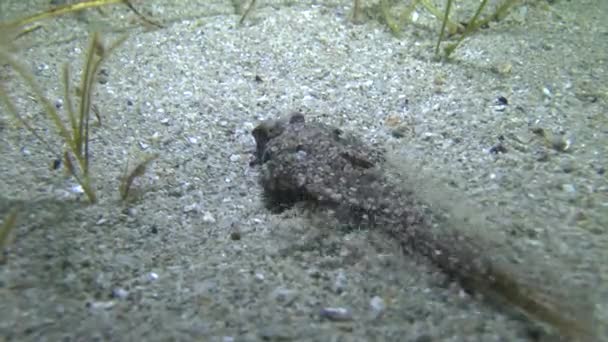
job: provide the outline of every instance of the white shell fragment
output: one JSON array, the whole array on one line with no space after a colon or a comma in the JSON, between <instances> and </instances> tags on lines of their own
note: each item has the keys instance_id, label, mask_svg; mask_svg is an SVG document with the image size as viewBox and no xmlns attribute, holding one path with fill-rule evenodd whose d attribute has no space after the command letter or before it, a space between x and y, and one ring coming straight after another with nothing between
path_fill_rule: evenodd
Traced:
<instances>
[{"instance_id":1,"label":"white shell fragment","mask_svg":"<svg viewBox=\"0 0 608 342\"><path fill-rule=\"evenodd\" d=\"M156 281L159 277L157 273L153 272L150 272L146 274L146 280L150 282Z\"/></svg>"}]
</instances>

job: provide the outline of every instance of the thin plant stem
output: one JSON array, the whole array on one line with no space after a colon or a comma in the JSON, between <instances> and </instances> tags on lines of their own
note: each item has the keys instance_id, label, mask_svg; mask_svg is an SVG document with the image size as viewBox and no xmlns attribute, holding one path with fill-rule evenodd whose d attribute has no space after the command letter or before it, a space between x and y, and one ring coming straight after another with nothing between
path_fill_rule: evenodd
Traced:
<instances>
[{"instance_id":1,"label":"thin plant stem","mask_svg":"<svg viewBox=\"0 0 608 342\"><path fill-rule=\"evenodd\" d=\"M450 10L451 10L452 0L448 0L447 2L446 9L444 15L441 29L436 46L435 51L435 55L436 57L440 54L439 53L440 44L444 37L446 25L448 21Z\"/></svg>"}]
</instances>

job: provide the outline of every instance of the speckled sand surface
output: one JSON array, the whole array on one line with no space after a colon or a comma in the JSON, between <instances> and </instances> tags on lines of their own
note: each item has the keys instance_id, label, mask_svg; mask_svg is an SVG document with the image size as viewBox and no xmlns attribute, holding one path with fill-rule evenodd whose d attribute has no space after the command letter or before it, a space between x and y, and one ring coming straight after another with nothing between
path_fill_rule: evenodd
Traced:
<instances>
[{"instance_id":1,"label":"speckled sand surface","mask_svg":"<svg viewBox=\"0 0 608 342\"><path fill-rule=\"evenodd\" d=\"M0 272L0 340L261 341L530 341L536 333L505 308L492 306L468 295L420 257L405 255L385 235L362 228L340 227L296 210L273 216L262 205L256 170L248 165L255 144L249 132L261 120L300 110L310 119L333 124L393 151L395 167L416 175L418 194L465 222L484 216L493 224L478 229L507 239L522 254L521 267L528 267L527 251L536 253L560 280L540 286L572 289L568 298L598 322L608 322L608 103L608 28L605 23L607 0L555 1L527 1L505 20L466 40L448 63L432 60L439 24L421 10L416 24L406 26L396 38L380 23L369 18L357 26L350 21L350 1L259 1L258 7L241 27L231 1L149 1L134 2L142 12L165 24L165 28L144 32L132 13L122 7L63 17L20 39L19 59L32 71L51 100L61 106L60 69L68 61L76 81L86 44L88 28L101 30L107 40L117 38L116 29L126 30L131 38L104 64L105 82L97 85L93 100L104 119L92 136L92 166L100 203L88 206L81 195L72 192L73 180L48 167L53 158L28 132L14 125L3 107L0 111L0 213L3 218L13 205L24 205ZM118 180L126 165L154 153L161 155L146 175L135 182L140 198L129 205L118 200ZM2 67L0 77L8 85L17 105L50 139L55 131L45 130L42 111ZM0 8L4 21L48 7L48 1L3 1ZM328 307L348 309L349 318L339 322L320 318L319 311ZM471 5L456 8L454 14L466 19L472 12ZM554 136L548 144L531 130L537 128ZM506 106L496 102L501 95L509 102ZM491 153L500 144L504 153Z\"/></svg>"}]
</instances>

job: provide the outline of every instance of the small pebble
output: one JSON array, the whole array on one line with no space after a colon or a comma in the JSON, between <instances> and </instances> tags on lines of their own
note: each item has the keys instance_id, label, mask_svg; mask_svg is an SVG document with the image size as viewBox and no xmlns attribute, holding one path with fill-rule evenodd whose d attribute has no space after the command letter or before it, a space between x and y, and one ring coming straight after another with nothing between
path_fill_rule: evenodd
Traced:
<instances>
[{"instance_id":1,"label":"small pebble","mask_svg":"<svg viewBox=\"0 0 608 342\"><path fill-rule=\"evenodd\" d=\"M216 220L213 215L209 212L205 212L203 216L202 221L206 223L215 223L216 221Z\"/></svg>"},{"instance_id":2,"label":"small pebble","mask_svg":"<svg viewBox=\"0 0 608 342\"><path fill-rule=\"evenodd\" d=\"M113 301L96 301L94 302L88 302L86 303L86 307L92 310L101 310L108 309L112 308L115 304L115 302Z\"/></svg>"},{"instance_id":3,"label":"small pebble","mask_svg":"<svg viewBox=\"0 0 608 342\"><path fill-rule=\"evenodd\" d=\"M574 193L576 193L576 189L574 185L572 184L564 184L563 183L562 188L565 192L573 194Z\"/></svg>"},{"instance_id":4,"label":"small pebble","mask_svg":"<svg viewBox=\"0 0 608 342\"><path fill-rule=\"evenodd\" d=\"M511 63L507 62L503 63L501 63L495 66L493 69L495 72L501 75L507 75L511 73L513 67Z\"/></svg>"},{"instance_id":5,"label":"small pebble","mask_svg":"<svg viewBox=\"0 0 608 342\"><path fill-rule=\"evenodd\" d=\"M532 133L541 137L546 137L546 133L544 129L540 127L534 127L529 130L532 132Z\"/></svg>"},{"instance_id":6,"label":"small pebble","mask_svg":"<svg viewBox=\"0 0 608 342\"><path fill-rule=\"evenodd\" d=\"M149 141L152 143L158 143L160 141L161 137L160 133L159 132L154 132L151 137L150 135Z\"/></svg>"},{"instance_id":7,"label":"small pebble","mask_svg":"<svg viewBox=\"0 0 608 342\"><path fill-rule=\"evenodd\" d=\"M239 241L241 239L241 235L240 231L236 230L235 230L230 233L230 239L234 241Z\"/></svg>"},{"instance_id":8,"label":"small pebble","mask_svg":"<svg viewBox=\"0 0 608 342\"><path fill-rule=\"evenodd\" d=\"M418 21L419 17L419 13L416 11L414 11L411 15L411 19L414 23Z\"/></svg>"},{"instance_id":9,"label":"small pebble","mask_svg":"<svg viewBox=\"0 0 608 342\"><path fill-rule=\"evenodd\" d=\"M326 318L333 321L349 321L353 319L352 314L349 309L338 307L327 307L329 308L324 308L320 310L320 315L322 318Z\"/></svg>"},{"instance_id":10,"label":"small pebble","mask_svg":"<svg viewBox=\"0 0 608 342\"><path fill-rule=\"evenodd\" d=\"M370 305L374 319L375 318L381 317L384 312L386 305L385 307L385 302L382 298L378 296L374 296L370 301Z\"/></svg>"},{"instance_id":11,"label":"small pebble","mask_svg":"<svg viewBox=\"0 0 608 342\"><path fill-rule=\"evenodd\" d=\"M157 273L154 272L150 272L146 274L146 280L152 282L152 281L156 281L159 277Z\"/></svg>"},{"instance_id":12,"label":"small pebble","mask_svg":"<svg viewBox=\"0 0 608 342\"><path fill-rule=\"evenodd\" d=\"M124 299L129 296L129 292L123 288L117 287L119 288L114 288L112 291L112 297L115 298Z\"/></svg>"},{"instance_id":13,"label":"small pebble","mask_svg":"<svg viewBox=\"0 0 608 342\"><path fill-rule=\"evenodd\" d=\"M61 166L61 159L57 158L53 159L53 162L51 166L51 169L56 170L60 168Z\"/></svg>"},{"instance_id":14,"label":"small pebble","mask_svg":"<svg viewBox=\"0 0 608 342\"><path fill-rule=\"evenodd\" d=\"M80 184L77 184L72 186L71 185L70 190L71 192L77 194L83 194L84 192L84 190Z\"/></svg>"},{"instance_id":15,"label":"small pebble","mask_svg":"<svg viewBox=\"0 0 608 342\"><path fill-rule=\"evenodd\" d=\"M423 133L422 134L422 140L425 141L431 141L438 137L439 137L439 135L431 132L425 132Z\"/></svg>"},{"instance_id":16,"label":"small pebble","mask_svg":"<svg viewBox=\"0 0 608 342\"><path fill-rule=\"evenodd\" d=\"M489 149L489 153L494 154L506 153L508 151L506 147L501 143L499 143L493 146Z\"/></svg>"},{"instance_id":17,"label":"small pebble","mask_svg":"<svg viewBox=\"0 0 608 342\"><path fill-rule=\"evenodd\" d=\"M98 72L97 79L98 83L101 84L105 84L108 82L109 74L108 70L106 69L102 69Z\"/></svg>"},{"instance_id":18,"label":"small pebble","mask_svg":"<svg viewBox=\"0 0 608 342\"><path fill-rule=\"evenodd\" d=\"M57 315L62 315L64 314L66 310L65 311L65 306L61 304L58 304L55 308L55 313L59 314Z\"/></svg>"},{"instance_id":19,"label":"small pebble","mask_svg":"<svg viewBox=\"0 0 608 342\"><path fill-rule=\"evenodd\" d=\"M385 119L385 124L389 127L393 128L398 126L401 122L401 119L396 115L392 115Z\"/></svg>"},{"instance_id":20,"label":"small pebble","mask_svg":"<svg viewBox=\"0 0 608 342\"><path fill-rule=\"evenodd\" d=\"M127 216L132 217L133 217L137 216L139 212L137 208L131 207L132 208L128 208L126 211Z\"/></svg>"}]
</instances>

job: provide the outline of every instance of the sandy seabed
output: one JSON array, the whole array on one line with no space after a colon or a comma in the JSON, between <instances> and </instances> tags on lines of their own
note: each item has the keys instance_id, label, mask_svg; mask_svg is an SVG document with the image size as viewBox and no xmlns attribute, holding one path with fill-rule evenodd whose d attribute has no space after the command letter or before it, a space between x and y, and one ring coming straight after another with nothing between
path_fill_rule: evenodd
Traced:
<instances>
[{"instance_id":1,"label":"sandy seabed","mask_svg":"<svg viewBox=\"0 0 608 342\"><path fill-rule=\"evenodd\" d=\"M90 206L71 177L49 167L55 156L0 108L0 218L19 206L18 221L0 267L0 340L90 340L319 341L522 341L546 339L538 326L507 307L493 305L468 294L422 257L404 254L395 243L382 234L362 227L342 227L299 208L275 215L263 207L256 168L249 165L255 146L250 131L262 120L301 110L309 119L337 126L391 151L391 167L414 176L416 193L460 222L492 222L488 227L470 227L507 240L522 267L539 277L549 271L556 279L542 278L538 285L567 294L578 316L590 321L598 340L608 340L601 322L608 322L608 53L607 0L526 1L503 20L466 39L449 61L435 61L433 54L439 23L421 8L414 23L405 26L398 38L371 15L375 4L364 1L364 21L352 24L350 1L260 1L242 26L232 1L150 1L135 3L141 12L165 25L160 30L147 27L121 5L43 21L43 27L19 39L17 55L58 109L64 107L60 69L68 62L76 85L90 31L99 30L108 43L126 32L130 38L107 59L92 98L103 120L91 130L91 166L99 202ZM39 105L4 65L0 78L21 111L60 152L63 147ZM134 199L127 204L119 199L118 185L126 167L156 152L160 156L134 184ZM43 10L50 4L41 1L2 1L0 15L7 21ZM459 4L453 15L468 19L475 4ZM337 316L327 316L327 308L339 308Z\"/></svg>"}]
</instances>

